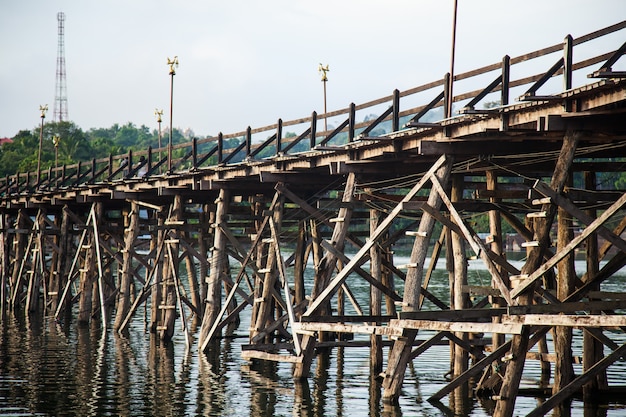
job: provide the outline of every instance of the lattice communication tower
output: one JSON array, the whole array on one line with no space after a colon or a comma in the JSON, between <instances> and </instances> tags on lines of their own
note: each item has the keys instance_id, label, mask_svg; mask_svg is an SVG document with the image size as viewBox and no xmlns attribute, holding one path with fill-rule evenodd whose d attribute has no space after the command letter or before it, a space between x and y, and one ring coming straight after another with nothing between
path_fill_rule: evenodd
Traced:
<instances>
[{"instance_id":1,"label":"lattice communication tower","mask_svg":"<svg viewBox=\"0 0 626 417\"><path fill-rule=\"evenodd\" d=\"M57 15L58 25L58 46L56 72L55 100L54 109L54 120L60 122L68 120L67 90L66 83L65 51L64 44L64 26L65 16L63 12L59 12Z\"/></svg>"}]
</instances>

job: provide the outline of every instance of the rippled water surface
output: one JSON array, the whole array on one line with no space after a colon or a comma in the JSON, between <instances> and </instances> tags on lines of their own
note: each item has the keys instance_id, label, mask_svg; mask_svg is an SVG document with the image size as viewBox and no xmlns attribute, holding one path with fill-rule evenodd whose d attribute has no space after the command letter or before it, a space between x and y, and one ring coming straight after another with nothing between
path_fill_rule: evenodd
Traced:
<instances>
[{"instance_id":1,"label":"rippled water surface","mask_svg":"<svg viewBox=\"0 0 626 417\"><path fill-rule=\"evenodd\" d=\"M55 323L51 316L40 319L10 316L2 323L0 343L0 416L181 416L185 415L234 416L444 416L455 410L458 416L490 416L493 403L447 397L438 405L425 400L445 385L444 375L449 369L449 348L436 345L411 363L407 370L399 406L382 405L380 382L370 375L369 348L337 348L316 357L309 378L302 384L294 384L290 363L248 362L240 357L241 345L248 342L249 311L243 311L241 324L230 337L213 346L209 355L199 355L195 346L188 352L180 331L171 344L161 344L145 329L143 310L133 320L128 338L121 338L109 330L104 335L97 320L90 327L80 327L73 323ZM572 406L572 416L626 416L624 404L611 404L594 411L583 412L583 404L575 400ZM521 386L539 387L539 364L528 360ZM611 383L626 384L626 365L620 361L608 372ZM534 398L517 398L516 415L525 415L537 405L539 400ZM441 271L431 284L431 290L444 298L447 291L447 276ZM470 274L475 284L488 284L488 274L478 266ZM356 294L367 294L367 285L356 282L350 286ZM580 332L575 332L574 355L580 355ZM425 339L434 333L422 331L418 338ZM620 277L613 285L620 288L625 280ZM618 344L624 336L611 334ZM367 341L367 335L356 337Z\"/></svg>"}]
</instances>

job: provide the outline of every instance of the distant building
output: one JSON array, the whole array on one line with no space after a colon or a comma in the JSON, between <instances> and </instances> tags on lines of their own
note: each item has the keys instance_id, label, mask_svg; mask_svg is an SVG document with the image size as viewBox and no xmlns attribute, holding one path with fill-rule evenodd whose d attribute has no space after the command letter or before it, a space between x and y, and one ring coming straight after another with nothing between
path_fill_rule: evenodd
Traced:
<instances>
[{"instance_id":1,"label":"distant building","mask_svg":"<svg viewBox=\"0 0 626 417\"><path fill-rule=\"evenodd\" d=\"M0 138L0 146L4 144L5 143L12 143L13 141L12 139L8 138Z\"/></svg>"}]
</instances>

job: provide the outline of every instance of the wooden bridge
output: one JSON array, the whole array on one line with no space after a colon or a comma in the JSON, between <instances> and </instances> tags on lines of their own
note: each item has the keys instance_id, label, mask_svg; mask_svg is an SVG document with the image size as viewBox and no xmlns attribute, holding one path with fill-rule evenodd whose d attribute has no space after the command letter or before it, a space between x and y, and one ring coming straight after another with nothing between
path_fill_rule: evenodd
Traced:
<instances>
[{"instance_id":1,"label":"wooden bridge","mask_svg":"<svg viewBox=\"0 0 626 417\"><path fill-rule=\"evenodd\" d=\"M625 38L626 21L579 38L565 37L565 42L454 76L454 97L450 96L450 76L380 99L333 112L202 140L32 173L17 173L0 181L0 257L2 317L22 309L29 314L54 314L58 320L100 321L103 327L124 334L138 307L148 302L152 332L169 341L179 325L189 346L207 353L229 326L237 326L241 310L251 309L249 340L242 353L247 358L294 363L294 378L307 378L317 348L364 345L344 334L369 334L371 373L381 374L385 401L397 401L407 364L440 340L449 339L453 361L448 384L429 400L436 401L468 388L496 400L495 416L512 416L526 360L541 360L544 378L555 372L551 396L529 415L540 416L580 393L586 400L618 388L607 385L606 368L626 354L626 344L617 343L605 329L625 329L626 292L612 293L601 290L626 263L625 216L626 191L598 181L604 173L623 173L626 159L626 72L616 70L626 47L620 40L601 51L606 39ZM506 260L502 229L506 221L523 239L527 257L521 271ZM429 292L429 279L443 249L450 278L449 302ZM491 286L468 286L467 263L472 256L482 261L491 275ZM574 376L572 346L572 328L584 329L583 373ZM410 259L406 265L394 265L393 244L409 241ZM489 216L489 234L480 238L471 220L477 213ZM370 288L368 300L359 299L351 288L357 282ZM585 253L586 271L574 270L574 252ZM318 123L327 118L338 125L330 131L317 131ZM458 110L434 120L431 115L451 104ZM425 342L416 340L419 329L437 332ZM555 356L549 354L546 336L551 331ZM357 123L362 115L380 113L377 119ZM529 75L523 68L545 68ZM236 138L239 146L227 148Z\"/></svg>"}]
</instances>

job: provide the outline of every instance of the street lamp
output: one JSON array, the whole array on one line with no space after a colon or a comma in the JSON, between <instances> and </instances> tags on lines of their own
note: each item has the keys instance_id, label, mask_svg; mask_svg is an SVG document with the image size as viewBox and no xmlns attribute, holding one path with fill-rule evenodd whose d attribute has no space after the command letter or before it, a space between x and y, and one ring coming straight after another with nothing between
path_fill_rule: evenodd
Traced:
<instances>
[{"instance_id":1,"label":"street lamp","mask_svg":"<svg viewBox=\"0 0 626 417\"><path fill-rule=\"evenodd\" d=\"M37 186L40 182L41 162L42 151L43 139L43 130L45 115L48 109L48 104L39 106L41 114L41 123L39 139L38 159L37 166Z\"/></svg>"},{"instance_id":2,"label":"street lamp","mask_svg":"<svg viewBox=\"0 0 626 417\"><path fill-rule=\"evenodd\" d=\"M324 122L324 130L327 131L327 115L326 117L327 109L327 103L326 84L328 80L327 76L327 72L329 72L329 65L324 66L320 63L318 68L318 72L322 74L322 76L321 80L323 83L324 105L324 115L325 113Z\"/></svg>"},{"instance_id":3,"label":"street lamp","mask_svg":"<svg viewBox=\"0 0 626 417\"><path fill-rule=\"evenodd\" d=\"M158 137L159 157L159 162L161 161L162 157L161 152L162 142L162 138L161 127L163 110L155 109L155 114L157 118L158 128ZM163 172L162 171L160 165L159 167L159 173Z\"/></svg>"},{"instance_id":4,"label":"street lamp","mask_svg":"<svg viewBox=\"0 0 626 417\"><path fill-rule=\"evenodd\" d=\"M171 77L170 100L170 120L169 133L168 156L168 172L171 173L172 171L172 144L173 126L172 122L173 110L173 86L175 71L175 67L178 67L179 63L177 56L176 55L173 59L167 58L167 64L170 67L169 74Z\"/></svg>"},{"instance_id":5,"label":"street lamp","mask_svg":"<svg viewBox=\"0 0 626 417\"><path fill-rule=\"evenodd\" d=\"M55 149L55 172L56 178L55 183L58 187L58 149L60 142L61 138L57 135L53 135L52 139Z\"/></svg>"},{"instance_id":6,"label":"street lamp","mask_svg":"<svg viewBox=\"0 0 626 417\"><path fill-rule=\"evenodd\" d=\"M446 118L450 118L452 115L453 93L454 72L455 52L456 32L457 10L457 0L454 0L453 5L452 37L451 56L450 71L450 75L448 89L448 99L446 111Z\"/></svg>"}]
</instances>

